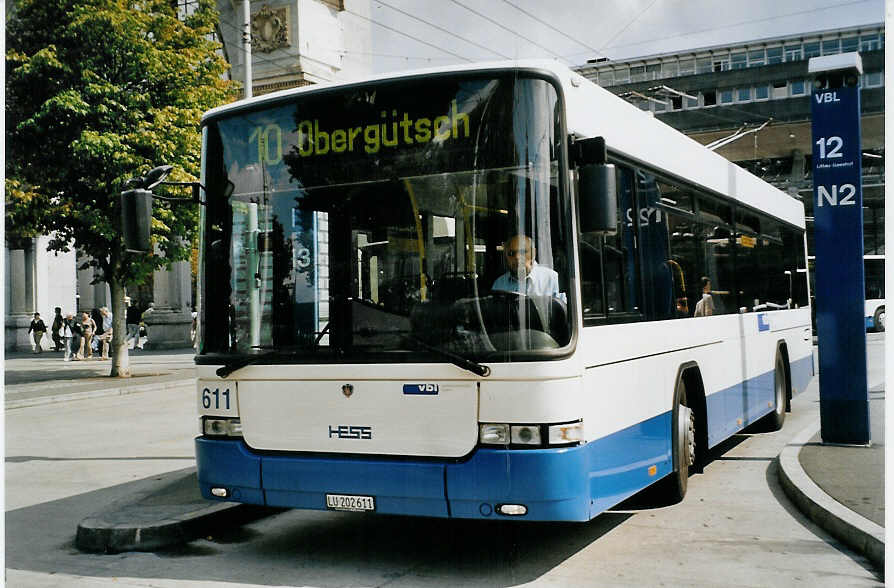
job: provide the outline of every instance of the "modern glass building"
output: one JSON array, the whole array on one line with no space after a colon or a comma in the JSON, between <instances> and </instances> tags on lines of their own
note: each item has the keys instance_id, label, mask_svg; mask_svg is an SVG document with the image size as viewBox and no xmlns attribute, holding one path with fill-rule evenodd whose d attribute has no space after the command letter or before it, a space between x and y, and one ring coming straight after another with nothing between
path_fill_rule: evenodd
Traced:
<instances>
[{"instance_id":1,"label":"modern glass building","mask_svg":"<svg viewBox=\"0 0 894 588\"><path fill-rule=\"evenodd\" d=\"M581 74L704 144L715 144L717 152L794 196L804 200L808 221L808 252L813 256L812 207L812 189L810 79L807 62L811 57L858 51L861 55L864 71L861 81L861 104L863 168L864 246L866 255L884 255L884 24L874 26L820 31L795 36L760 39L742 44L709 47L678 53L661 54L615 61L604 58L595 59L577 68Z\"/></svg>"}]
</instances>

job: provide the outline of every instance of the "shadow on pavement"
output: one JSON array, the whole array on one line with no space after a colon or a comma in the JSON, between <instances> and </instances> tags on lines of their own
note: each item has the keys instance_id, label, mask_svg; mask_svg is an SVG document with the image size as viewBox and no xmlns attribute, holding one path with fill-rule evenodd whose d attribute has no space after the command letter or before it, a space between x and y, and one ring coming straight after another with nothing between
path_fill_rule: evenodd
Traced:
<instances>
[{"instance_id":1,"label":"shadow on pavement","mask_svg":"<svg viewBox=\"0 0 894 588\"><path fill-rule=\"evenodd\" d=\"M408 575L421 582L430 578L436 584L508 586L533 581L582 550L633 515L606 513L586 524L518 523L491 521L470 521L298 511L287 511L247 525L223 524L210 536L150 554L132 552L115 555L82 554L73 546L77 524L96 510L98 505L113 503L159 482L160 476L153 477L8 512L6 519L6 567L37 572L111 577L160 578L213 582L224 581L271 585L311 585L327 587L376 583ZM225 552L226 559L202 560Z\"/></svg>"}]
</instances>

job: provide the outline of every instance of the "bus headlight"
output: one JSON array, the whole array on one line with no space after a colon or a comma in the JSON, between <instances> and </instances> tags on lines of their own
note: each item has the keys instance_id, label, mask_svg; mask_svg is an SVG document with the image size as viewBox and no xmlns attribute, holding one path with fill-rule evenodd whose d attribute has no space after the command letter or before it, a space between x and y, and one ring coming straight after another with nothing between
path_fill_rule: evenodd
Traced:
<instances>
[{"instance_id":1,"label":"bus headlight","mask_svg":"<svg viewBox=\"0 0 894 588\"><path fill-rule=\"evenodd\" d=\"M494 424L486 423L479 425L479 440L481 444L490 445L508 445L510 441L510 432L508 424Z\"/></svg>"},{"instance_id":2,"label":"bus headlight","mask_svg":"<svg viewBox=\"0 0 894 588\"><path fill-rule=\"evenodd\" d=\"M203 421L203 433L208 436L223 437L242 437L242 430L240 418L212 418L206 417Z\"/></svg>"},{"instance_id":3,"label":"bus headlight","mask_svg":"<svg viewBox=\"0 0 894 588\"><path fill-rule=\"evenodd\" d=\"M508 446L530 448L539 448L577 445L584 442L584 436L583 421L577 421L554 424L527 424L479 423L479 441L480 445L497 446Z\"/></svg>"}]
</instances>

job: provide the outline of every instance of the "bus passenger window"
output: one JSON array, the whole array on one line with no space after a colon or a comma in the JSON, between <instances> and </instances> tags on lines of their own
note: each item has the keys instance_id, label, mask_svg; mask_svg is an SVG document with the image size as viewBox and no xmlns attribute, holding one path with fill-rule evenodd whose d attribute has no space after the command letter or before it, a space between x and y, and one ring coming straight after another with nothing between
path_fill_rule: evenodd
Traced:
<instances>
[{"instance_id":1,"label":"bus passenger window","mask_svg":"<svg viewBox=\"0 0 894 588\"><path fill-rule=\"evenodd\" d=\"M580 234L581 293L585 319L625 314L640 313L639 293L640 283L639 266L635 249L635 226L632 215L634 207L633 174L629 169L619 167L617 175L619 217L616 234L603 236Z\"/></svg>"}]
</instances>

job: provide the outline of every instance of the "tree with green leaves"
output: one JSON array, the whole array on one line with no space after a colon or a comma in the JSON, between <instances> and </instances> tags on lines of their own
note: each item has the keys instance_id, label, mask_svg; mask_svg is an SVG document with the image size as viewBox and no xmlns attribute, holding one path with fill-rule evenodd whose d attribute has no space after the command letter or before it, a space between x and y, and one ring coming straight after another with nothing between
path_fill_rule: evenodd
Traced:
<instances>
[{"instance_id":1,"label":"tree with green leaves","mask_svg":"<svg viewBox=\"0 0 894 588\"><path fill-rule=\"evenodd\" d=\"M48 249L62 251L77 248L84 269L93 266L98 281L109 283L114 317L112 376L130 376L125 330L125 287L143 283L153 272L173 262L189 259L197 225L197 206L154 202L152 223L154 254L140 255L125 252L121 239L119 195L127 180L163 163L175 166L171 181L196 181L199 172L201 135L199 126L201 113L234 97L235 85L221 77L228 67L212 37L218 17L214 0L196 0L187 14L179 14L176 0L15 0L7 25L6 86L6 195L7 238L10 243L39 234L53 235Z\"/></svg>"}]
</instances>

